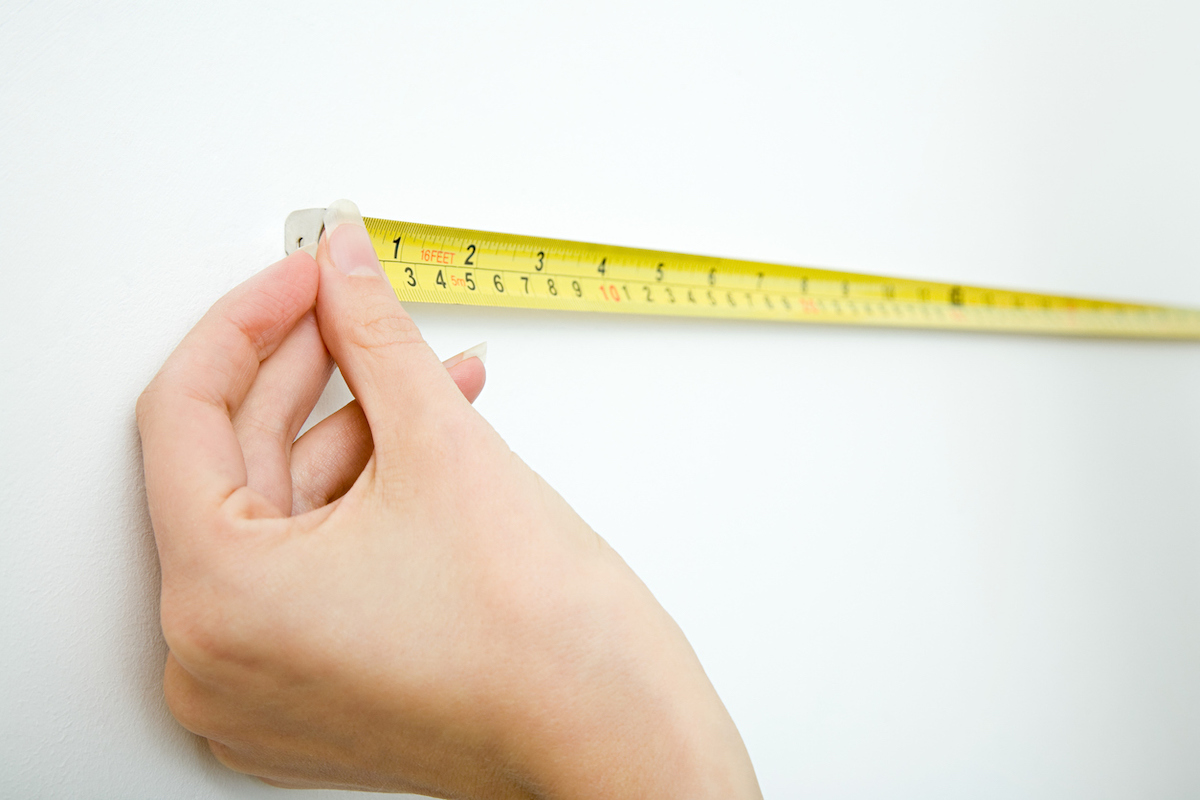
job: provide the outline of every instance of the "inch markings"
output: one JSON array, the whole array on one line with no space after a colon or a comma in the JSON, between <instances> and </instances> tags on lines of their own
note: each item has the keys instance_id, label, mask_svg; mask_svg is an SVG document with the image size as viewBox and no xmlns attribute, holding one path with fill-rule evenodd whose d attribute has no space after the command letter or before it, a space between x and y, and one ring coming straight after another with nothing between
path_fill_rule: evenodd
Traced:
<instances>
[{"instance_id":1,"label":"inch markings","mask_svg":"<svg viewBox=\"0 0 1200 800\"><path fill-rule=\"evenodd\" d=\"M1200 339L1200 312L861 274L424 225L367 218L366 224L385 271L402 301L663 315L1092 336Z\"/></svg>"}]
</instances>

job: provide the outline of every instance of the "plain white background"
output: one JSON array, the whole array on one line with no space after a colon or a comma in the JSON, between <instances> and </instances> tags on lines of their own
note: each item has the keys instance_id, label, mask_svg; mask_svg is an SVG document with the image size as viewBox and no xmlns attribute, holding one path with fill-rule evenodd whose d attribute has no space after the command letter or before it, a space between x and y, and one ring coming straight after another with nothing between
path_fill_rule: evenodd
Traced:
<instances>
[{"instance_id":1,"label":"plain white background","mask_svg":"<svg viewBox=\"0 0 1200 800\"><path fill-rule=\"evenodd\" d=\"M145 505L133 400L182 335L220 294L281 254L284 215L346 195L379 217L1065 293L1200 306L1200 9L1189 2L829 3L171 3L0 2L0 237L3 241L0 516L0 797L253 798L281 793L223 768L165 712L158 681L165 653L157 625L157 563ZM413 306L412 313L443 358L485 339L491 347L481 413L621 552L685 629L743 733L769 798L1179 798L1200 795L1200 345L1061 340ZM347 395L334 385L320 406L327 412Z\"/></svg>"}]
</instances>

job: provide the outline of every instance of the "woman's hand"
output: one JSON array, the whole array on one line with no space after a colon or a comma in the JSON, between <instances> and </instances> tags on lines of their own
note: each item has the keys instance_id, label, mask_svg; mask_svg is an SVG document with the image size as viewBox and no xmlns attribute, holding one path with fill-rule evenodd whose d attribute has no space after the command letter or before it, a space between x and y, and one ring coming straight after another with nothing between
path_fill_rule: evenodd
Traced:
<instances>
[{"instance_id":1,"label":"woman's hand","mask_svg":"<svg viewBox=\"0 0 1200 800\"><path fill-rule=\"evenodd\" d=\"M164 679L168 705L182 725L206 738L222 763L278 785L405 791L444 797L759 797L755 776L740 737L682 633L628 567L537 474L520 461L469 403L483 386L482 362L472 357L440 364L384 279L356 208L343 200L330 208L316 258L298 251L223 297L186 337L138 401L148 497L162 566L162 624L170 651ZM331 353L357 400L295 439L329 377Z\"/></svg>"}]
</instances>

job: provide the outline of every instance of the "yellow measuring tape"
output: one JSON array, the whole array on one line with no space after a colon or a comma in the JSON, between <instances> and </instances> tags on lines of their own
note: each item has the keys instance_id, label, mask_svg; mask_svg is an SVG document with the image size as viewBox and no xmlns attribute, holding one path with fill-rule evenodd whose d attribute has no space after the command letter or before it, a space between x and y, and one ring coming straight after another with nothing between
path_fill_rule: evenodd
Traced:
<instances>
[{"instance_id":1,"label":"yellow measuring tape","mask_svg":"<svg viewBox=\"0 0 1200 800\"><path fill-rule=\"evenodd\" d=\"M1087 336L1181 339L1200 339L1200 311L1112 302L871 275L470 230L367 218L365 224L385 271L400 301L637 314ZM319 237L323 208L293 212L284 228L288 252Z\"/></svg>"}]
</instances>

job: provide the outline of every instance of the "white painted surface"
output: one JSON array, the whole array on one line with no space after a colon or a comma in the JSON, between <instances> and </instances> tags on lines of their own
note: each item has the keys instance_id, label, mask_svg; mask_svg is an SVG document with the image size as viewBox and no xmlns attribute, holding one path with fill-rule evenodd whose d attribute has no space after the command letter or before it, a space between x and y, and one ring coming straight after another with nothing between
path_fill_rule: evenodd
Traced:
<instances>
[{"instance_id":1,"label":"white painted surface","mask_svg":"<svg viewBox=\"0 0 1200 800\"><path fill-rule=\"evenodd\" d=\"M280 253L282 220L288 211L348 195L374 216L1018 287L1200 306L1200 13L1194 3L794 4L402 4L146 5L140 3L0 2L0 230L4 251L0 589L0 797L252 798L280 793L222 768L168 716L160 696L156 561L144 503L132 402L166 355L213 299ZM740 726L769 797L1180 797L1200 795L1200 421L1200 346L1049 340L413 307L427 337L446 356L486 338L490 375L479 409L624 554L686 630Z\"/></svg>"}]
</instances>

